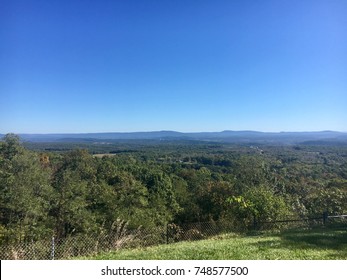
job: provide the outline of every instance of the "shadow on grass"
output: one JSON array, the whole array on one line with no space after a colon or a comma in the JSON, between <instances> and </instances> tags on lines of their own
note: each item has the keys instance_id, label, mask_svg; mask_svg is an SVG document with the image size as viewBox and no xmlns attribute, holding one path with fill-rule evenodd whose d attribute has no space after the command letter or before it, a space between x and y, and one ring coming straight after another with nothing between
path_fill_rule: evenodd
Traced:
<instances>
[{"instance_id":1,"label":"shadow on grass","mask_svg":"<svg viewBox=\"0 0 347 280\"><path fill-rule=\"evenodd\" d=\"M331 250L336 252L330 256L333 258L347 259L347 228L314 228L316 229L304 230L293 230L284 232L277 235L281 240L281 246L294 249L308 249L327 250Z\"/></svg>"},{"instance_id":2,"label":"shadow on grass","mask_svg":"<svg viewBox=\"0 0 347 280\"><path fill-rule=\"evenodd\" d=\"M321 248L337 249L341 249L342 247L347 245L347 229L343 230L339 229L319 228L321 229L317 229L302 231L288 231L283 233L279 235L283 240L286 240L300 244L306 244L310 246L315 246Z\"/></svg>"}]
</instances>

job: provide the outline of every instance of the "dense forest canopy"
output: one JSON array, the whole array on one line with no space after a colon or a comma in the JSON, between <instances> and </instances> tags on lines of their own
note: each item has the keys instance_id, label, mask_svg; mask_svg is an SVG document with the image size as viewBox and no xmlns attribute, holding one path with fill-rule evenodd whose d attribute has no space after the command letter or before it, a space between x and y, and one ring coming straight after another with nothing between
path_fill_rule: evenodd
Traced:
<instances>
[{"instance_id":1,"label":"dense forest canopy","mask_svg":"<svg viewBox=\"0 0 347 280\"><path fill-rule=\"evenodd\" d=\"M80 233L95 233L110 230L114 222L120 219L128 221L130 227L152 227L174 223L184 223L213 220L218 221L226 220L235 224L235 228L248 228L253 220L272 221L288 217L304 218L327 211L331 214L347 214L347 145L258 145L227 143L215 143L200 141L169 141L165 142L141 141L126 141L107 145L100 143L22 143L19 137L13 134L6 134L0 143L0 242L16 242L24 240L35 240L49 236L63 237Z\"/></svg>"}]
</instances>

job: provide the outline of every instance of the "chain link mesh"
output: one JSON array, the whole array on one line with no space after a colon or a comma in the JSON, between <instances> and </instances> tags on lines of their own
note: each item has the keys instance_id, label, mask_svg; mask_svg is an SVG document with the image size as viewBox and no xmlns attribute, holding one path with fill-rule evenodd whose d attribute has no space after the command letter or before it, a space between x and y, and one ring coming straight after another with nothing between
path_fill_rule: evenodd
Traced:
<instances>
[{"instance_id":1,"label":"chain link mesh","mask_svg":"<svg viewBox=\"0 0 347 280\"><path fill-rule=\"evenodd\" d=\"M87 234L79 234L59 239L53 237L43 240L7 245L0 245L0 259L23 260L69 259L84 256L92 256L102 252L112 251L127 248L134 248L165 244L183 241L192 241L204 239L220 234L235 231L235 226L227 221L211 221L189 224L169 224L165 226L148 229L141 228L133 229L128 229L126 222L118 222L109 233ZM276 229L299 228L317 225L323 225L323 219L318 217L316 218L301 220L291 220L260 223L255 223L253 230L271 230ZM347 215L330 217L326 225L347 226Z\"/></svg>"}]
</instances>

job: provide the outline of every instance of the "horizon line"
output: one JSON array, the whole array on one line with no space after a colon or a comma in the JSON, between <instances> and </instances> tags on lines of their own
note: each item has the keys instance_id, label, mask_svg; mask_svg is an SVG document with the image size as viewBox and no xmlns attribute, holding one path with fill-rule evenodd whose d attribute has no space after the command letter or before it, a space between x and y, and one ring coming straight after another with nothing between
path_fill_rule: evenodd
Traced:
<instances>
[{"instance_id":1,"label":"horizon line","mask_svg":"<svg viewBox=\"0 0 347 280\"><path fill-rule=\"evenodd\" d=\"M333 130L325 129L327 130L299 130L277 131L271 131L253 130L247 129L241 130L237 130L225 129L227 130L215 131L189 131L167 130L150 130L144 131L140 130L136 131L114 131L92 132L5 132L7 133L0 132L1 135L13 134L20 135L49 135L64 134L68 135L87 134L110 134L114 133L121 134L144 133L150 133L167 132L180 133L184 134L189 133L212 133L235 132L246 132L269 133L273 133L277 134L282 133L319 133L326 132L343 133L347 133L347 131Z\"/></svg>"}]
</instances>

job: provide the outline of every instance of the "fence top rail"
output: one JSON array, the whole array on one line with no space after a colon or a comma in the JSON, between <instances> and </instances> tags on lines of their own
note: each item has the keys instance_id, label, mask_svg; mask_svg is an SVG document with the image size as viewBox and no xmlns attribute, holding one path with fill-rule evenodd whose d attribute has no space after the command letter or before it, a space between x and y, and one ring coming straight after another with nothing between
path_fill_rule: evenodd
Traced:
<instances>
[{"instance_id":1,"label":"fence top rail","mask_svg":"<svg viewBox=\"0 0 347 280\"><path fill-rule=\"evenodd\" d=\"M285 220L267 221L259 221L259 222L264 224L269 223L277 223L294 222L306 221L313 220L320 220L322 219L321 215L320 217L314 217L299 219L291 219ZM326 217L328 218L347 218L347 214L343 214L345 215L330 215Z\"/></svg>"},{"instance_id":2,"label":"fence top rail","mask_svg":"<svg viewBox=\"0 0 347 280\"><path fill-rule=\"evenodd\" d=\"M336 215L332 216L328 216L328 218L346 218L347 216L347 215Z\"/></svg>"},{"instance_id":3,"label":"fence top rail","mask_svg":"<svg viewBox=\"0 0 347 280\"><path fill-rule=\"evenodd\" d=\"M277 223L294 222L299 222L313 220L322 220L322 217L315 217L311 218L297 219L283 220L267 221L260 221L260 223Z\"/></svg>"}]
</instances>

